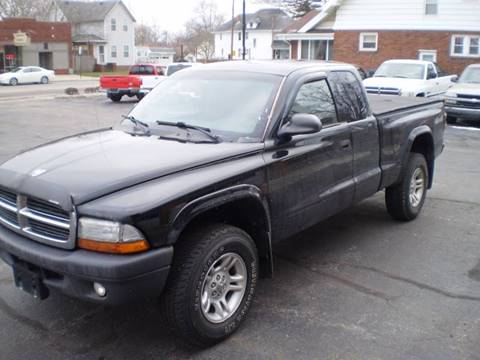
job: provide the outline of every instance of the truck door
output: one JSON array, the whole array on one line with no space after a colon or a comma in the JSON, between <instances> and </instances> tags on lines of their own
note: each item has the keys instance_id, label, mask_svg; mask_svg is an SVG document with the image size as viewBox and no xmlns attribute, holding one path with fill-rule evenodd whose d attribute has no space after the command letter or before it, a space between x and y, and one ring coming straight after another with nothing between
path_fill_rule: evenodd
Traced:
<instances>
[{"instance_id":1,"label":"truck door","mask_svg":"<svg viewBox=\"0 0 480 360\"><path fill-rule=\"evenodd\" d=\"M274 231L274 239L281 239L307 228L351 205L353 198L354 188L352 176L353 156L350 127L348 123L339 121L336 111L336 107L327 80L323 78L310 81L302 84L296 89L297 93L283 122L287 121L294 113L304 113L317 115L322 122L323 128L319 133L295 136L286 144L275 146L264 154L267 164L267 171L270 188L272 216L272 223Z\"/></svg>"},{"instance_id":2,"label":"truck door","mask_svg":"<svg viewBox=\"0 0 480 360\"><path fill-rule=\"evenodd\" d=\"M354 201L357 202L370 196L377 192L379 188L381 180L379 131L377 119L370 114L368 102L364 89L359 80L352 72L346 71L336 71L330 73L328 77L333 90L337 105L340 120L350 124L352 133L353 149L353 176L355 184L355 190Z\"/></svg>"}]
</instances>

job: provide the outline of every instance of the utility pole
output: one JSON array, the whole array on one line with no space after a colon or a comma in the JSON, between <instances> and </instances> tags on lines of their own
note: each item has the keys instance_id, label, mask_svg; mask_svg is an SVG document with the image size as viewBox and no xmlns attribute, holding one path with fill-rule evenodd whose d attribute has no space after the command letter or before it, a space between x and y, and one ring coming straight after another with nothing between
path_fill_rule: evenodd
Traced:
<instances>
[{"instance_id":1,"label":"utility pole","mask_svg":"<svg viewBox=\"0 0 480 360\"><path fill-rule=\"evenodd\" d=\"M243 0L243 12L242 19L243 17L242 24L242 43L243 47L242 54L242 59L245 60L246 58L246 0Z\"/></svg>"},{"instance_id":2,"label":"utility pole","mask_svg":"<svg viewBox=\"0 0 480 360\"><path fill-rule=\"evenodd\" d=\"M230 60L233 60L234 48L234 37L235 19L235 0L232 0L232 17L231 36L231 43Z\"/></svg>"}]
</instances>

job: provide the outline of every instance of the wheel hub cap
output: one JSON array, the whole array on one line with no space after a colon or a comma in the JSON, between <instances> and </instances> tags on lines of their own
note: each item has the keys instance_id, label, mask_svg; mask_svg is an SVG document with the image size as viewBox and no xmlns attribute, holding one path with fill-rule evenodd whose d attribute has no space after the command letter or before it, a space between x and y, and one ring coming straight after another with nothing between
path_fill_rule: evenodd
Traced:
<instances>
[{"instance_id":1,"label":"wheel hub cap","mask_svg":"<svg viewBox=\"0 0 480 360\"><path fill-rule=\"evenodd\" d=\"M209 322L216 323L224 322L234 314L242 302L245 292L247 281L247 269L244 261L238 254L232 253L226 253L213 263L209 269L202 286L201 299L201 305L202 313Z\"/></svg>"},{"instance_id":2,"label":"wheel hub cap","mask_svg":"<svg viewBox=\"0 0 480 360\"><path fill-rule=\"evenodd\" d=\"M412 207L418 207L422 201L425 189L425 176L424 172L421 168L417 168L414 172L410 183L409 192L409 200Z\"/></svg>"}]
</instances>

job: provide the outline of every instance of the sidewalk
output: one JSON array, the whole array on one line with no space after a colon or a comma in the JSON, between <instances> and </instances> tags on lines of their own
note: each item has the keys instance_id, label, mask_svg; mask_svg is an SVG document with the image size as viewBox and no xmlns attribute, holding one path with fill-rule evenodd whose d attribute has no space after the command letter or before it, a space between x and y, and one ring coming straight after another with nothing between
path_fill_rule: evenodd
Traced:
<instances>
[{"instance_id":1,"label":"sidewalk","mask_svg":"<svg viewBox=\"0 0 480 360\"><path fill-rule=\"evenodd\" d=\"M97 77L80 76L76 74L72 74L70 75L55 75L55 79L54 82L69 81L86 81L99 80L99 78Z\"/></svg>"}]
</instances>

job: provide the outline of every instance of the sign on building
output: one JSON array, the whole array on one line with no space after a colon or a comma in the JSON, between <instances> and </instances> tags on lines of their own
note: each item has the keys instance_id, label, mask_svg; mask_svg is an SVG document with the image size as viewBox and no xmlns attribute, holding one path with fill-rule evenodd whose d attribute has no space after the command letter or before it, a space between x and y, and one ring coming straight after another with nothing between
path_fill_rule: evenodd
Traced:
<instances>
[{"instance_id":1,"label":"sign on building","mask_svg":"<svg viewBox=\"0 0 480 360\"><path fill-rule=\"evenodd\" d=\"M18 32L13 34L14 38L14 45L17 46L26 46L30 45L30 37L24 32Z\"/></svg>"}]
</instances>

